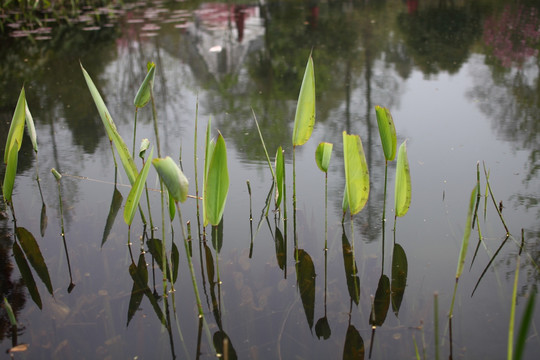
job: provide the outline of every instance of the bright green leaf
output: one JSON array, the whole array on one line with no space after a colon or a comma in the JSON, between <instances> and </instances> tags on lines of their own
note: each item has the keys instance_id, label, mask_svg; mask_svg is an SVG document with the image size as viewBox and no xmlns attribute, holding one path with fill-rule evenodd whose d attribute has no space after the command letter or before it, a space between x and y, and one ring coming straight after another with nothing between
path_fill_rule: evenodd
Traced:
<instances>
[{"instance_id":1,"label":"bright green leaf","mask_svg":"<svg viewBox=\"0 0 540 360\"><path fill-rule=\"evenodd\" d=\"M395 159L397 144L397 139L396 132L392 116L389 110L379 106L375 106L377 121L382 144L385 157L387 161L391 161Z\"/></svg>"},{"instance_id":2,"label":"bright green leaf","mask_svg":"<svg viewBox=\"0 0 540 360\"><path fill-rule=\"evenodd\" d=\"M4 157L4 163L7 164L11 148L14 143L17 142L17 146L16 150L18 151L21 147L25 121L25 111L26 103L24 86L20 93L13 117L11 123L6 142Z\"/></svg>"},{"instance_id":3,"label":"bright green leaf","mask_svg":"<svg viewBox=\"0 0 540 360\"><path fill-rule=\"evenodd\" d=\"M187 198L189 184L187 179L173 159L168 156L166 157L153 159L152 162L162 180L165 184L170 194L176 202L184 202Z\"/></svg>"},{"instance_id":4,"label":"bright green leaf","mask_svg":"<svg viewBox=\"0 0 540 360\"><path fill-rule=\"evenodd\" d=\"M223 213L228 193L229 183L229 178L227 162L227 157L225 140L221 134L219 134L212 155L208 168L208 172L204 186L204 192L203 201L205 205L207 218L208 222L213 225L217 225L220 223Z\"/></svg>"},{"instance_id":5,"label":"bright green leaf","mask_svg":"<svg viewBox=\"0 0 540 360\"><path fill-rule=\"evenodd\" d=\"M407 156L406 141L404 141L401 145L399 149L397 161L395 184L395 214L400 217L405 215L409 208L411 201L411 181L409 165Z\"/></svg>"},{"instance_id":6,"label":"bright green leaf","mask_svg":"<svg viewBox=\"0 0 540 360\"><path fill-rule=\"evenodd\" d=\"M166 192L168 193L168 200L169 214L171 223L174 218L176 213L175 201L170 192Z\"/></svg>"},{"instance_id":7,"label":"bright green leaf","mask_svg":"<svg viewBox=\"0 0 540 360\"><path fill-rule=\"evenodd\" d=\"M10 157L7 159L7 163L6 170L2 187L3 194L5 202L11 201L11 198L15 180L17 170L18 156L18 151L19 145L17 139L15 139L11 147L8 152Z\"/></svg>"},{"instance_id":8,"label":"bright green leaf","mask_svg":"<svg viewBox=\"0 0 540 360\"><path fill-rule=\"evenodd\" d=\"M333 145L332 143L322 142L318 145L318 146L315 153L315 157L317 165L321 171L325 172L325 174L328 170L331 157L332 153Z\"/></svg>"},{"instance_id":9,"label":"bright green leaf","mask_svg":"<svg viewBox=\"0 0 540 360\"><path fill-rule=\"evenodd\" d=\"M147 177L149 172L150 166L150 161L148 160L139 174L135 182L132 187L125 204L124 213L124 221L130 226L133 220L134 216L139 204L140 198L144 189ZM153 147L150 152L149 159L152 159L153 153Z\"/></svg>"},{"instance_id":10,"label":"bright green leaf","mask_svg":"<svg viewBox=\"0 0 540 360\"><path fill-rule=\"evenodd\" d=\"M346 183L349 208L352 216L362 210L366 203L369 195L370 184L369 183L369 174L366 159L361 140L359 135L348 135L344 130L343 135L343 146Z\"/></svg>"},{"instance_id":11,"label":"bright green leaf","mask_svg":"<svg viewBox=\"0 0 540 360\"><path fill-rule=\"evenodd\" d=\"M109 138L114 144L119 155L125 171L131 184L133 185L136 179L138 172L137 168L127 146L118 132L113 120L98 90L94 84L91 78L81 64L81 68L85 79L106 131Z\"/></svg>"},{"instance_id":12,"label":"bright green leaf","mask_svg":"<svg viewBox=\"0 0 540 360\"><path fill-rule=\"evenodd\" d=\"M151 88L152 90L154 85L155 69L155 65L153 62L149 62L147 66L148 71L146 76L137 93L134 99L134 105L139 108L143 107L150 101L151 95Z\"/></svg>"},{"instance_id":13,"label":"bright green leaf","mask_svg":"<svg viewBox=\"0 0 540 360\"><path fill-rule=\"evenodd\" d=\"M313 60L310 54L306 67L300 91L296 110L292 142L294 146L303 145L308 141L312 133L315 121L315 82Z\"/></svg>"},{"instance_id":14,"label":"bright green leaf","mask_svg":"<svg viewBox=\"0 0 540 360\"><path fill-rule=\"evenodd\" d=\"M62 177L62 176L54 167L53 169L52 167L51 172L57 181L59 181Z\"/></svg>"},{"instance_id":15,"label":"bright green leaf","mask_svg":"<svg viewBox=\"0 0 540 360\"><path fill-rule=\"evenodd\" d=\"M278 208L280 205L283 197L283 193L285 184L285 165L284 161L283 150L280 145L276 152L275 165L275 170L277 186L276 187L276 207Z\"/></svg>"}]
</instances>

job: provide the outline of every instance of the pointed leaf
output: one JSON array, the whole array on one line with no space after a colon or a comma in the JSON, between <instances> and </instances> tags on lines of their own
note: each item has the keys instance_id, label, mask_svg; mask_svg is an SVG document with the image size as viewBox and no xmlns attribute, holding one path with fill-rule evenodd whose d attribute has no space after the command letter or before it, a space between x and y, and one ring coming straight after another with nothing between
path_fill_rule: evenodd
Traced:
<instances>
[{"instance_id":1,"label":"pointed leaf","mask_svg":"<svg viewBox=\"0 0 540 360\"><path fill-rule=\"evenodd\" d=\"M167 191L168 196L168 200L169 216L171 222L172 222L175 216L176 212L175 202L174 199L169 191Z\"/></svg>"},{"instance_id":2,"label":"pointed leaf","mask_svg":"<svg viewBox=\"0 0 540 360\"><path fill-rule=\"evenodd\" d=\"M397 139L396 132L394 124L393 119L389 110L379 106L375 107L378 126L383 149L386 160L390 161L394 160L396 154L397 144Z\"/></svg>"},{"instance_id":3,"label":"pointed leaf","mask_svg":"<svg viewBox=\"0 0 540 360\"><path fill-rule=\"evenodd\" d=\"M312 329L314 320L315 298L315 281L316 276L313 262L309 254L302 249L298 249L298 255L297 253L298 262L296 266L297 272L297 281L302 302L308 323L310 329Z\"/></svg>"},{"instance_id":4,"label":"pointed leaf","mask_svg":"<svg viewBox=\"0 0 540 360\"><path fill-rule=\"evenodd\" d=\"M376 292L372 310L369 321L370 325L375 326L382 326L386 318L387 314L390 304L390 281L386 275L381 275Z\"/></svg>"},{"instance_id":5,"label":"pointed leaf","mask_svg":"<svg viewBox=\"0 0 540 360\"><path fill-rule=\"evenodd\" d=\"M361 141L360 136L356 135L348 135L344 130L343 135L343 146L344 156L345 174L349 208L352 216L362 210L366 203L369 195L370 184L369 183L369 174L365 155Z\"/></svg>"},{"instance_id":6,"label":"pointed leaf","mask_svg":"<svg viewBox=\"0 0 540 360\"><path fill-rule=\"evenodd\" d=\"M8 317L12 326L17 326L17 322L12 308L6 297L4 295L4 308L6 312L8 315Z\"/></svg>"},{"instance_id":7,"label":"pointed leaf","mask_svg":"<svg viewBox=\"0 0 540 360\"><path fill-rule=\"evenodd\" d=\"M359 360L357 359L363 360L365 351L363 339L358 331L353 325L349 325L346 334L344 347L343 354L343 359L346 360Z\"/></svg>"},{"instance_id":8,"label":"pointed leaf","mask_svg":"<svg viewBox=\"0 0 540 360\"><path fill-rule=\"evenodd\" d=\"M98 90L94 84L91 78L81 64L81 68L88 87L101 118L110 141L113 142L120 157L124 169L131 184L135 182L138 172L134 161L127 146L118 132L113 120Z\"/></svg>"},{"instance_id":9,"label":"pointed leaf","mask_svg":"<svg viewBox=\"0 0 540 360\"><path fill-rule=\"evenodd\" d=\"M275 164L275 170L277 186L276 187L276 208L279 208L283 197L283 193L285 184L285 165L284 160L283 151L280 145L276 153Z\"/></svg>"},{"instance_id":10,"label":"pointed leaf","mask_svg":"<svg viewBox=\"0 0 540 360\"><path fill-rule=\"evenodd\" d=\"M168 157L152 159L152 162L158 173L165 184L171 196L178 202L184 202L187 198L189 184L187 179L173 159L167 156Z\"/></svg>"},{"instance_id":11,"label":"pointed leaf","mask_svg":"<svg viewBox=\"0 0 540 360\"><path fill-rule=\"evenodd\" d=\"M333 143L321 142L318 146L316 150L315 157L317 165L321 171L325 172L325 174L328 170L332 152L333 147Z\"/></svg>"},{"instance_id":12,"label":"pointed leaf","mask_svg":"<svg viewBox=\"0 0 540 360\"><path fill-rule=\"evenodd\" d=\"M477 190L476 184L471 193L466 223L460 252L456 274L456 280L461 276L463 269L466 255L468 247L469 239L472 227L472 220L473 212L477 198L476 194Z\"/></svg>"},{"instance_id":13,"label":"pointed leaf","mask_svg":"<svg viewBox=\"0 0 540 360\"><path fill-rule=\"evenodd\" d=\"M2 187L2 190L5 202L10 202L11 200L17 169L18 159L18 150L19 144L17 139L15 139L10 149L8 150L9 154L9 158L7 159L7 163L6 170Z\"/></svg>"},{"instance_id":14,"label":"pointed leaf","mask_svg":"<svg viewBox=\"0 0 540 360\"><path fill-rule=\"evenodd\" d=\"M144 281L133 281L132 289L128 307L127 322L128 326L136 312L139 308L141 303L144 296L144 291L146 287L142 284L147 282ZM138 263L136 266L133 262L129 268L129 272L134 274L137 273L137 277L147 281L148 276L144 254L141 253L139 257Z\"/></svg>"},{"instance_id":15,"label":"pointed leaf","mask_svg":"<svg viewBox=\"0 0 540 360\"><path fill-rule=\"evenodd\" d=\"M17 242L13 242L13 252L16 263L22 278L29 292L32 299L37 306L42 310L42 303L40 295L31 271L29 266L23 253Z\"/></svg>"},{"instance_id":16,"label":"pointed leaf","mask_svg":"<svg viewBox=\"0 0 540 360\"><path fill-rule=\"evenodd\" d=\"M48 219L46 211L46 207L45 203L42 203L42 207L40 217L40 231L41 237L44 237L48 222Z\"/></svg>"},{"instance_id":17,"label":"pointed leaf","mask_svg":"<svg viewBox=\"0 0 540 360\"><path fill-rule=\"evenodd\" d=\"M142 159L144 159L146 151L149 148L150 142L147 138L145 138L141 140L141 143L139 151L139 157Z\"/></svg>"},{"instance_id":18,"label":"pointed leaf","mask_svg":"<svg viewBox=\"0 0 540 360\"><path fill-rule=\"evenodd\" d=\"M104 229L102 239L101 246L102 248L107 239L113 226L118 213L121 207L123 199L122 195L119 190L115 186L108 216L107 217L106 224Z\"/></svg>"},{"instance_id":19,"label":"pointed leaf","mask_svg":"<svg viewBox=\"0 0 540 360\"><path fill-rule=\"evenodd\" d=\"M204 196L203 201L205 205L208 222L213 225L218 225L222 217L228 193L229 185L229 178L227 162L227 156L225 140L221 134L219 134L216 143L208 169L207 178L204 187Z\"/></svg>"},{"instance_id":20,"label":"pointed leaf","mask_svg":"<svg viewBox=\"0 0 540 360\"><path fill-rule=\"evenodd\" d=\"M134 183L126 201L124 212L124 220L129 226L132 223L134 216L139 204L140 198L144 189L147 177L149 172L150 166L151 161L146 161L145 165L137 177L135 183ZM153 149L152 147L149 158L152 159L153 153Z\"/></svg>"},{"instance_id":21,"label":"pointed leaf","mask_svg":"<svg viewBox=\"0 0 540 360\"><path fill-rule=\"evenodd\" d=\"M26 101L25 96L24 86L21 90L15 110L12 119L10 127L6 141L4 157L4 163L7 164L9 155L13 145L17 142L16 150L18 151L22 144L22 139L24 130Z\"/></svg>"},{"instance_id":22,"label":"pointed leaf","mask_svg":"<svg viewBox=\"0 0 540 360\"><path fill-rule=\"evenodd\" d=\"M136 95L134 99L134 105L139 108L143 107L150 101L151 95L151 90L154 85L155 69L155 65L153 62L149 62L147 66L147 74Z\"/></svg>"},{"instance_id":23,"label":"pointed leaf","mask_svg":"<svg viewBox=\"0 0 540 360\"><path fill-rule=\"evenodd\" d=\"M310 54L306 67L300 91L296 110L292 142L294 146L302 145L308 141L312 133L315 121L315 82L313 60Z\"/></svg>"},{"instance_id":24,"label":"pointed leaf","mask_svg":"<svg viewBox=\"0 0 540 360\"><path fill-rule=\"evenodd\" d=\"M410 207L411 199L411 181L409 165L407 156L406 141L404 141L399 149L396 169L395 188L395 214L400 217L405 215Z\"/></svg>"},{"instance_id":25,"label":"pointed leaf","mask_svg":"<svg viewBox=\"0 0 540 360\"><path fill-rule=\"evenodd\" d=\"M48 269L41 252L38 244L33 235L29 231L22 227L16 227L16 235L20 242L22 249L30 263L38 275L42 280L46 286L48 291L52 296L53 292L52 285L49 274Z\"/></svg>"},{"instance_id":26,"label":"pointed leaf","mask_svg":"<svg viewBox=\"0 0 540 360\"><path fill-rule=\"evenodd\" d=\"M25 120L29 135L30 138L33 146L34 151L37 153L38 151L37 136L34 121L28 106L27 101L25 104L25 112L26 120Z\"/></svg>"}]
</instances>

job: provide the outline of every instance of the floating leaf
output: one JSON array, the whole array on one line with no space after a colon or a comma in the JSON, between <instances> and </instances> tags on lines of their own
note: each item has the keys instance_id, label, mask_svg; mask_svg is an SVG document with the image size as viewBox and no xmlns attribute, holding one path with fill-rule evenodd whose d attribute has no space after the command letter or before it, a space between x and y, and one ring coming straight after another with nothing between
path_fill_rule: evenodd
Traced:
<instances>
[{"instance_id":1,"label":"floating leaf","mask_svg":"<svg viewBox=\"0 0 540 360\"><path fill-rule=\"evenodd\" d=\"M210 224L217 225L220 223L224 210L229 188L229 178L227 162L227 156L225 140L221 134L217 137L215 148L212 153L204 186L204 194L203 201L205 205L207 219Z\"/></svg>"},{"instance_id":2,"label":"floating leaf","mask_svg":"<svg viewBox=\"0 0 540 360\"><path fill-rule=\"evenodd\" d=\"M309 254L302 249L297 249L297 256L298 262L296 266L297 274L297 281L302 302L308 323L310 330L313 326L315 305L315 278L316 276L313 262Z\"/></svg>"},{"instance_id":3,"label":"floating leaf","mask_svg":"<svg viewBox=\"0 0 540 360\"><path fill-rule=\"evenodd\" d=\"M361 141L360 136L356 135L348 135L344 130L343 135L343 140L344 162L347 193L349 208L352 216L362 210L366 203L369 195L370 184L369 183L369 174L365 155Z\"/></svg>"},{"instance_id":4,"label":"floating leaf","mask_svg":"<svg viewBox=\"0 0 540 360\"><path fill-rule=\"evenodd\" d=\"M408 264L406 255L403 249L398 243L394 245L392 260L391 285L391 296L392 308L397 318L403 297L407 281L408 268Z\"/></svg>"},{"instance_id":5,"label":"floating leaf","mask_svg":"<svg viewBox=\"0 0 540 360\"><path fill-rule=\"evenodd\" d=\"M25 112L26 120L25 120L29 135L30 138L33 146L34 151L37 153L38 151L37 136L34 121L28 106L27 102L25 102Z\"/></svg>"},{"instance_id":6,"label":"floating leaf","mask_svg":"<svg viewBox=\"0 0 540 360\"><path fill-rule=\"evenodd\" d=\"M149 172L150 166L150 161L147 161L141 171L138 175L135 182L132 187L125 204L124 213L124 221L130 226L133 220L134 216L139 204L140 198L144 189L147 177ZM150 152L149 158L151 159L153 155L153 147Z\"/></svg>"},{"instance_id":7,"label":"floating leaf","mask_svg":"<svg viewBox=\"0 0 540 360\"><path fill-rule=\"evenodd\" d=\"M134 99L134 105L139 108L143 107L150 101L151 97L151 90L154 85L155 69L155 65L152 61L147 64L147 74L140 87Z\"/></svg>"},{"instance_id":8,"label":"floating leaf","mask_svg":"<svg viewBox=\"0 0 540 360\"><path fill-rule=\"evenodd\" d=\"M2 186L2 190L5 202L10 202L11 200L17 169L18 159L18 140L15 139L9 151L9 157L7 161L6 171L4 177L3 185Z\"/></svg>"},{"instance_id":9,"label":"floating leaf","mask_svg":"<svg viewBox=\"0 0 540 360\"><path fill-rule=\"evenodd\" d=\"M344 347L343 354L343 359L346 360L359 360L357 359L363 360L365 351L364 346L364 342L357 329L353 325L349 325L346 334Z\"/></svg>"},{"instance_id":10,"label":"floating leaf","mask_svg":"<svg viewBox=\"0 0 540 360\"><path fill-rule=\"evenodd\" d=\"M13 254L18 268L25 285L27 287L31 297L35 304L42 310L42 301L30 268L22 251L17 242L13 242Z\"/></svg>"},{"instance_id":11,"label":"floating leaf","mask_svg":"<svg viewBox=\"0 0 540 360\"><path fill-rule=\"evenodd\" d=\"M477 202L477 187L476 184L471 193L466 222L461 247L456 274L456 280L461 276L463 269L466 255L468 247L469 239L472 227L472 220L473 212L475 205L476 200Z\"/></svg>"},{"instance_id":12,"label":"floating leaf","mask_svg":"<svg viewBox=\"0 0 540 360\"><path fill-rule=\"evenodd\" d=\"M171 196L178 202L184 202L187 198L189 184L187 179L173 159L167 156L168 157L152 159L152 162L158 173L165 184Z\"/></svg>"},{"instance_id":13,"label":"floating leaf","mask_svg":"<svg viewBox=\"0 0 540 360\"><path fill-rule=\"evenodd\" d=\"M88 87L101 118L110 141L113 142L120 157L124 169L131 184L135 182L138 173L137 168L127 146L118 132L113 120L98 90L94 84L91 78L81 64L81 68Z\"/></svg>"},{"instance_id":14,"label":"floating leaf","mask_svg":"<svg viewBox=\"0 0 540 360\"><path fill-rule=\"evenodd\" d=\"M16 235L20 242L22 249L30 263L38 275L42 280L46 286L48 291L52 296L53 292L52 285L49 274L47 266L41 252L38 244L34 237L29 231L22 227L16 227Z\"/></svg>"},{"instance_id":15,"label":"floating leaf","mask_svg":"<svg viewBox=\"0 0 540 360\"><path fill-rule=\"evenodd\" d=\"M284 160L283 151L280 145L276 153L275 164L276 184L277 182L276 191L276 208L279 208L282 200L285 184L285 165Z\"/></svg>"},{"instance_id":16,"label":"floating leaf","mask_svg":"<svg viewBox=\"0 0 540 360\"><path fill-rule=\"evenodd\" d=\"M313 130L315 119L315 82L313 60L311 54L310 54L305 71L300 91L296 110L292 142L294 147L305 144L309 139Z\"/></svg>"},{"instance_id":17,"label":"floating leaf","mask_svg":"<svg viewBox=\"0 0 540 360\"><path fill-rule=\"evenodd\" d=\"M118 213L121 207L123 199L122 195L119 190L115 186L111 203L104 230L101 245L102 248L107 239L113 226Z\"/></svg>"},{"instance_id":18,"label":"floating leaf","mask_svg":"<svg viewBox=\"0 0 540 360\"><path fill-rule=\"evenodd\" d=\"M26 101L25 96L25 91L23 86L20 93L15 110L11 123L6 142L4 157L4 163L8 165L8 159L13 145L17 142L16 150L19 151L22 144L22 139L24 130Z\"/></svg>"},{"instance_id":19,"label":"floating leaf","mask_svg":"<svg viewBox=\"0 0 540 360\"><path fill-rule=\"evenodd\" d=\"M321 171L325 172L325 174L328 170L332 152L333 147L333 143L321 142L318 146L316 150L315 157L317 165Z\"/></svg>"},{"instance_id":20,"label":"floating leaf","mask_svg":"<svg viewBox=\"0 0 540 360\"><path fill-rule=\"evenodd\" d=\"M411 201L411 181L409 165L407 156L406 141L404 141L399 148L396 171L395 186L395 214L399 217L404 216L408 211Z\"/></svg>"},{"instance_id":21,"label":"floating leaf","mask_svg":"<svg viewBox=\"0 0 540 360\"><path fill-rule=\"evenodd\" d=\"M381 275L379 280L378 285L375 296L372 310L369 321L370 325L375 326L382 326L386 318L387 314L390 304L390 281L386 275Z\"/></svg>"},{"instance_id":22,"label":"floating leaf","mask_svg":"<svg viewBox=\"0 0 540 360\"><path fill-rule=\"evenodd\" d=\"M390 161L394 160L396 154L397 142L397 137L395 128L392 116L390 112L387 108L377 106L375 107L378 126L383 149L386 160Z\"/></svg>"}]
</instances>

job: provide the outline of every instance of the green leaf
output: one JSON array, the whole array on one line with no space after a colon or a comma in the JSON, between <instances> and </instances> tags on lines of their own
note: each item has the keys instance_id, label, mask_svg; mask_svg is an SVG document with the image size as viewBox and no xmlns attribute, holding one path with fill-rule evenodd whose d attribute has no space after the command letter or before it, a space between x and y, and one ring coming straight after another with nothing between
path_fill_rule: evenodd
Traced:
<instances>
[{"instance_id":1,"label":"green leaf","mask_svg":"<svg viewBox=\"0 0 540 360\"><path fill-rule=\"evenodd\" d=\"M397 139L396 132L392 116L389 110L379 106L375 107L378 126L383 149L386 160L390 161L394 160L396 153L397 143Z\"/></svg>"},{"instance_id":2,"label":"green leaf","mask_svg":"<svg viewBox=\"0 0 540 360\"><path fill-rule=\"evenodd\" d=\"M4 295L4 309L5 309L9 319L12 326L17 326L17 322L12 308L6 297Z\"/></svg>"},{"instance_id":3,"label":"green leaf","mask_svg":"<svg viewBox=\"0 0 540 360\"><path fill-rule=\"evenodd\" d=\"M19 150L22 144L22 139L24 130L25 118L25 111L26 103L24 86L20 93L13 117L11 123L6 142L4 157L4 163L7 164L11 149L17 141L17 151Z\"/></svg>"},{"instance_id":4,"label":"green leaf","mask_svg":"<svg viewBox=\"0 0 540 360\"><path fill-rule=\"evenodd\" d=\"M399 217L404 216L408 211L411 201L411 181L409 164L407 156L406 141L404 141L401 145L399 149L396 169L395 188L395 215Z\"/></svg>"},{"instance_id":5,"label":"green leaf","mask_svg":"<svg viewBox=\"0 0 540 360\"><path fill-rule=\"evenodd\" d=\"M113 120L98 90L94 84L91 78L81 64L81 68L88 87L101 118L110 141L113 142L120 157L123 167L130 182L133 185L136 179L138 172L137 168L127 146L118 132Z\"/></svg>"},{"instance_id":6,"label":"green leaf","mask_svg":"<svg viewBox=\"0 0 540 360\"><path fill-rule=\"evenodd\" d=\"M138 209L139 201L145 186L146 181L150 167L150 161L146 161L145 165L137 177L135 182L132 187L125 204L124 213L124 220L126 224L131 225L136 211ZM153 147L150 152L149 158L151 159L153 155Z\"/></svg>"},{"instance_id":7,"label":"green leaf","mask_svg":"<svg viewBox=\"0 0 540 360\"><path fill-rule=\"evenodd\" d=\"M469 239L472 227L472 217L475 204L477 198L476 193L477 195L477 187L476 184L471 193L468 211L466 223L464 231L458 263L456 274L456 280L461 276L463 269L466 255L468 247Z\"/></svg>"},{"instance_id":8,"label":"green leaf","mask_svg":"<svg viewBox=\"0 0 540 360\"><path fill-rule=\"evenodd\" d=\"M52 296L53 292L52 285L47 266L40 250L39 246L32 233L22 227L16 227L16 234L18 239L19 239L22 249L30 263L38 275L42 280L46 286L48 291Z\"/></svg>"},{"instance_id":9,"label":"green leaf","mask_svg":"<svg viewBox=\"0 0 540 360\"><path fill-rule=\"evenodd\" d=\"M154 85L155 69L155 65L152 61L147 64L147 74L140 87L134 99L134 105L139 108L143 107L150 101L151 95L151 88L152 90Z\"/></svg>"},{"instance_id":10,"label":"green leaf","mask_svg":"<svg viewBox=\"0 0 540 360\"><path fill-rule=\"evenodd\" d=\"M138 264L136 266L133 262L130 266L129 269L130 274L137 274L137 278L142 280L140 281L134 281L133 284L129 303L128 308L127 321L127 325L128 325L139 308L141 303L144 296L144 292L148 278L148 274L144 254L141 253L138 260Z\"/></svg>"},{"instance_id":11,"label":"green leaf","mask_svg":"<svg viewBox=\"0 0 540 360\"><path fill-rule=\"evenodd\" d=\"M350 298L357 306L359 304L360 294L360 279L358 275L357 267L355 259L353 250L349 241L346 234L345 230L343 230L342 237L342 248L344 264L347 286Z\"/></svg>"},{"instance_id":12,"label":"green leaf","mask_svg":"<svg viewBox=\"0 0 540 360\"><path fill-rule=\"evenodd\" d=\"M36 153L38 152L37 137L35 126L33 119L27 103L25 103L25 108L26 124L31 141L33 145L33 148Z\"/></svg>"},{"instance_id":13,"label":"green leaf","mask_svg":"<svg viewBox=\"0 0 540 360\"><path fill-rule=\"evenodd\" d=\"M51 172L57 181L59 181L62 177L62 176L54 167L53 169L52 167Z\"/></svg>"},{"instance_id":14,"label":"green leaf","mask_svg":"<svg viewBox=\"0 0 540 360\"><path fill-rule=\"evenodd\" d=\"M211 117L208 121L206 130L205 145L204 169L203 180L203 190L204 192L207 176L208 170L212 154L215 147L215 143L211 139ZM205 202L203 200L203 223L205 227L208 224L207 211Z\"/></svg>"},{"instance_id":15,"label":"green leaf","mask_svg":"<svg viewBox=\"0 0 540 360\"><path fill-rule=\"evenodd\" d=\"M17 242L13 242L13 254L18 268L25 285L27 287L31 297L35 304L42 310L42 301L30 268L22 251Z\"/></svg>"},{"instance_id":16,"label":"green leaf","mask_svg":"<svg viewBox=\"0 0 540 360\"><path fill-rule=\"evenodd\" d=\"M520 360L522 359L527 337L528 330L530 326L533 316L535 304L536 294L537 293L536 286L533 286L523 313L521 322L516 341L515 349L515 353L514 360Z\"/></svg>"},{"instance_id":17,"label":"green leaf","mask_svg":"<svg viewBox=\"0 0 540 360\"><path fill-rule=\"evenodd\" d=\"M360 136L356 135L348 135L344 130L343 135L343 141L344 161L348 203L351 214L353 215L362 210L366 203L369 195L370 184L369 183L369 174L365 155L361 141Z\"/></svg>"},{"instance_id":18,"label":"green leaf","mask_svg":"<svg viewBox=\"0 0 540 360\"><path fill-rule=\"evenodd\" d=\"M300 91L296 110L292 142L293 146L304 145L309 139L313 130L315 119L315 82L313 60L311 54L310 54L305 71Z\"/></svg>"},{"instance_id":19,"label":"green leaf","mask_svg":"<svg viewBox=\"0 0 540 360\"><path fill-rule=\"evenodd\" d=\"M318 146L315 153L315 157L317 165L321 171L325 172L325 174L328 170L331 157L332 153L333 145L332 143L322 142L318 145Z\"/></svg>"},{"instance_id":20,"label":"green leaf","mask_svg":"<svg viewBox=\"0 0 540 360\"><path fill-rule=\"evenodd\" d=\"M310 329L312 329L314 320L315 300L316 277L314 265L312 259L308 253L302 249L297 249L297 257L298 261L296 265L297 275L297 281L299 290L307 321Z\"/></svg>"},{"instance_id":21,"label":"green leaf","mask_svg":"<svg viewBox=\"0 0 540 360\"><path fill-rule=\"evenodd\" d=\"M5 202L11 201L11 198L15 180L17 170L18 156L18 149L19 145L17 140L15 139L11 147L8 152L9 152L9 157L7 161L7 165L3 183L2 188L4 198Z\"/></svg>"},{"instance_id":22,"label":"green leaf","mask_svg":"<svg viewBox=\"0 0 540 360\"><path fill-rule=\"evenodd\" d=\"M170 194L176 202L184 202L187 198L189 184L187 179L173 159L168 156L164 158L157 158L152 160L152 163L161 178L165 184Z\"/></svg>"},{"instance_id":23,"label":"green leaf","mask_svg":"<svg viewBox=\"0 0 540 360\"><path fill-rule=\"evenodd\" d=\"M279 208L283 197L283 193L285 184L285 165L284 161L283 150L280 145L276 152L275 165L275 170L277 186L276 187L276 208Z\"/></svg>"},{"instance_id":24,"label":"green leaf","mask_svg":"<svg viewBox=\"0 0 540 360\"><path fill-rule=\"evenodd\" d=\"M170 221L172 222L175 216L176 212L175 202L174 199L169 191L167 191L168 197L168 204Z\"/></svg>"},{"instance_id":25,"label":"green leaf","mask_svg":"<svg viewBox=\"0 0 540 360\"><path fill-rule=\"evenodd\" d=\"M145 138L141 140L141 143L139 151L139 157L142 159L144 159L146 151L149 148L150 142L147 138Z\"/></svg>"},{"instance_id":26,"label":"green leaf","mask_svg":"<svg viewBox=\"0 0 540 360\"><path fill-rule=\"evenodd\" d=\"M216 142L215 149L213 150L211 159L209 163L204 190L203 202L205 206L207 219L210 224L214 225L218 225L222 217L228 193L229 185L229 178L227 162L227 156L225 140L220 133Z\"/></svg>"}]
</instances>

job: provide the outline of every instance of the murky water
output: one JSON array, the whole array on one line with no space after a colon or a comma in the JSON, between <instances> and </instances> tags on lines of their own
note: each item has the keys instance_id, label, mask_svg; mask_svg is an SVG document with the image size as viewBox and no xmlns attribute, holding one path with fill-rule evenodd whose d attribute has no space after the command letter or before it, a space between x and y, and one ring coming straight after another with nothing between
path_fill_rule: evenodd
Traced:
<instances>
[{"instance_id":1,"label":"murky water","mask_svg":"<svg viewBox=\"0 0 540 360\"><path fill-rule=\"evenodd\" d=\"M8 350L17 344L30 344L17 358L212 358L222 351L223 338L228 338L230 358L272 359L353 357L363 342L366 359L371 349L373 359L415 359L415 342L428 358L435 358L434 293L438 293L439 353L443 357L483 359L499 358L506 352L516 263L523 230L525 245L520 260L516 321L519 325L525 305L539 278L539 206L539 31L538 8L526 3L516 6L500 2L389 1L375 4L351 1L310 2L210 3L186 1L127 4L123 9L100 10L100 17L87 16L70 25L51 25L51 29L0 38L0 141L3 145L22 85L37 128L39 150L36 161L28 136L23 140L13 198L17 226L33 234L45 259L53 287L53 297L34 271L43 310L32 300L13 255L15 236L12 211L3 205L0 223L3 292L13 307L19 326L14 333L4 310L0 318L2 349ZM148 179L155 238L177 244L180 262L178 279L164 306L162 275L145 242L153 233L136 216L131 231L133 261L127 246L128 228L121 215L129 191L127 175L120 168L117 186L109 142L81 72L81 63L95 81L128 147L133 143L134 96L144 77L148 60L156 63L155 95L161 153L179 159L195 195L194 130L198 103L198 137L199 187L202 183L204 131L211 117L213 135L220 131L226 139L231 184L224 216L223 242L218 261L208 233L207 249L198 243L195 199L182 204L183 220L191 221L193 260L205 318L200 323L178 219L162 221L159 185L153 168ZM376 104L391 109L400 143L407 140L413 190L411 208L394 229L393 192L395 163L390 162L384 254L382 243L384 160L374 110ZM512 236L497 255L471 298L472 290L506 234L491 197L484 217L482 199L480 224L484 241L470 270L478 236L473 230L464 272L459 282L452 325L452 347L447 323L470 192L476 182L476 163L481 169L482 195L486 193L485 163L494 197ZM292 207L292 128L299 88L310 50L314 58L317 93L317 119L310 142L296 150L298 265L295 261ZM344 130L361 136L370 171L371 193L364 211L342 225L343 167L342 134ZM405 291L397 314L390 304L383 323L373 332L370 313L381 275L392 279L393 242L402 246L408 265ZM254 109L271 158L280 144L285 148L288 224L273 213L257 227L272 180L252 115ZM324 175L314 163L315 147L323 140L335 144L328 176L328 253L324 252ZM145 292L136 311L130 265L139 261L141 238L144 242L150 293L156 293L157 311ZM137 146L144 136L156 145L150 105L138 111ZM536 309L523 358L534 359L540 348L540 311ZM65 175L60 182L66 248L62 239L58 186L50 171L53 166ZM120 193L124 201L110 230L105 226ZM359 298L355 298L352 259L358 267ZM46 209L47 226L40 229L43 203ZM35 177L38 168L43 202ZM355 258L347 251L354 242ZM160 324L161 312L169 327Z\"/></svg>"}]
</instances>

